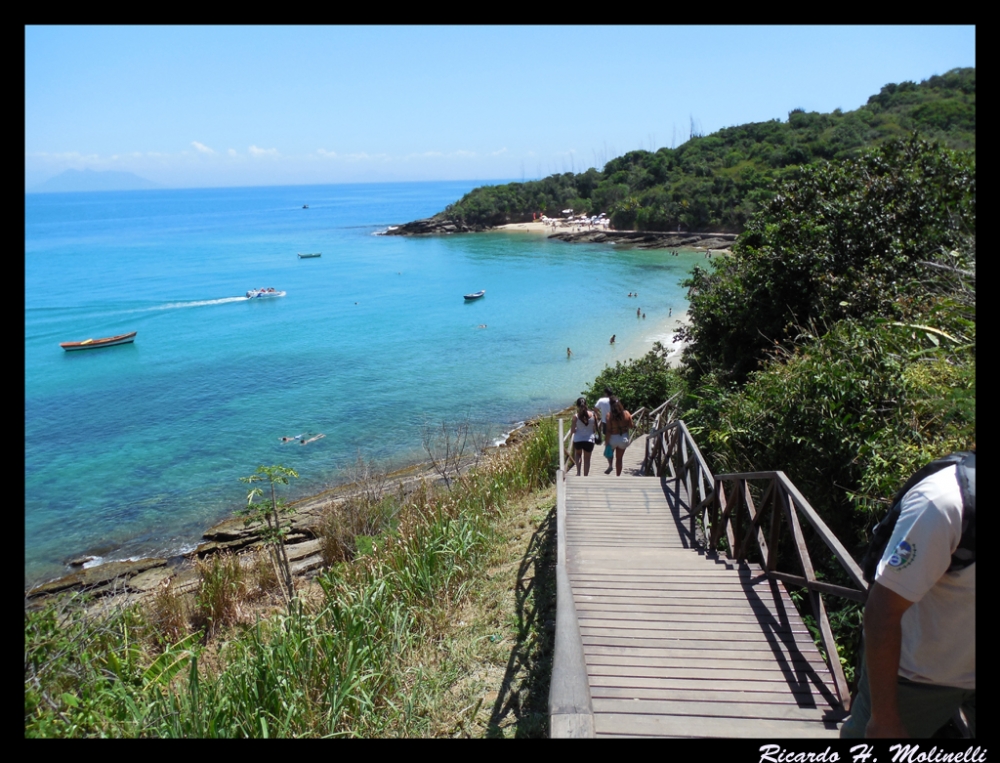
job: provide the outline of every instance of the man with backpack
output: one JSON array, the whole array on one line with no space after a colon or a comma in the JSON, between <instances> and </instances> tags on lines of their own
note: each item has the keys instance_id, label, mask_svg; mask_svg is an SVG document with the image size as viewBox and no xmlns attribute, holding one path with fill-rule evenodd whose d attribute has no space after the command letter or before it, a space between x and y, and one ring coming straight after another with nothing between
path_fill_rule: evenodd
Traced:
<instances>
[{"instance_id":1,"label":"man with backpack","mask_svg":"<svg viewBox=\"0 0 1000 763\"><path fill-rule=\"evenodd\" d=\"M975 652L975 452L954 454L923 467L897 495L892 511L876 529L873 550L865 564L870 586L864 614L864 656L851 715L841 727L841 737L931 737L963 706L974 735Z\"/></svg>"}]
</instances>

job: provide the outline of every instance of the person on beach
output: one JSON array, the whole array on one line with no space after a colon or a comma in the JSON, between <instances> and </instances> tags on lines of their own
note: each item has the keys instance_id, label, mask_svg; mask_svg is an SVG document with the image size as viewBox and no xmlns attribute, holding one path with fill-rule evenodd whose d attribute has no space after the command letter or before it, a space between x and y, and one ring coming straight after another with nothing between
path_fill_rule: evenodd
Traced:
<instances>
[{"instance_id":1,"label":"person on beach","mask_svg":"<svg viewBox=\"0 0 1000 763\"><path fill-rule=\"evenodd\" d=\"M581 455L583 463L583 476L589 476L591 456L597 436L598 419L596 413L587 409L585 397L580 397L576 402L577 411L574 415L571 430L577 473L579 477L581 472Z\"/></svg>"},{"instance_id":2,"label":"person on beach","mask_svg":"<svg viewBox=\"0 0 1000 763\"><path fill-rule=\"evenodd\" d=\"M622 471L624 453L629 444L629 433L632 427L632 416L622 405L617 396L610 396L610 412L607 423L607 442L614 450L616 476L620 476Z\"/></svg>"},{"instance_id":3,"label":"person on beach","mask_svg":"<svg viewBox=\"0 0 1000 763\"><path fill-rule=\"evenodd\" d=\"M612 392L609 387L605 387L603 397L599 398L595 404L595 413L599 414L601 431L605 434L605 442L607 439L607 423L611 408L610 403ZM604 456L608 461L608 468L605 473L607 474L611 472L613 468L613 460L614 452L610 445L606 443L604 451Z\"/></svg>"}]
</instances>

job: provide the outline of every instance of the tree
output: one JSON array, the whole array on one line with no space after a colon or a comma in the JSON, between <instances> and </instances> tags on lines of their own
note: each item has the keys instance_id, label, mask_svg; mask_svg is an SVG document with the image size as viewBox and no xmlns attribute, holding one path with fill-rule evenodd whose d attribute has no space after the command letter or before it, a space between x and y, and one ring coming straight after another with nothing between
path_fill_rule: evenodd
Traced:
<instances>
[{"instance_id":1,"label":"tree","mask_svg":"<svg viewBox=\"0 0 1000 763\"><path fill-rule=\"evenodd\" d=\"M798 178L785 182L751 219L733 249L735 256L716 263L712 272L697 268L686 284L691 290L689 345L686 354L695 381L706 373L718 372L723 380L744 381L776 346L792 347L798 326L828 326L841 319L877 315L898 318L902 296L917 298L922 289L917 278L924 261L938 261L962 244L975 229L975 162L972 153L951 151L913 136L878 147L855 159L803 168ZM946 264L963 268L962 261Z\"/></svg>"},{"instance_id":2,"label":"tree","mask_svg":"<svg viewBox=\"0 0 1000 763\"><path fill-rule=\"evenodd\" d=\"M253 485L247 495L247 505L234 513L243 517L247 526L255 522L261 525L260 536L266 546L277 576L282 585L287 600L294 598L294 588L290 566L285 548L285 538L290 528L290 523L282 524L282 518L295 512L276 498L275 484L287 485L292 477L298 478L297 471L280 465L266 466L260 465L253 475L239 478L241 482ZM257 484L266 482L270 489L270 500L258 500L264 496L264 490Z\"/></svg>"}]
</instances>

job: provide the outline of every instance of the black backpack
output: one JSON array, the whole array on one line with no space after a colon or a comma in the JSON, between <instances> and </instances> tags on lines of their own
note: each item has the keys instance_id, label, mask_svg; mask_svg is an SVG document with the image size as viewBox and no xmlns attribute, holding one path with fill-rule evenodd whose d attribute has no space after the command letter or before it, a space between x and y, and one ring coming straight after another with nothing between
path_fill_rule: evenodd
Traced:
<instances>
[{"instance_id":1,"label":"black backpack","mask_svg":"<svg viewBox=\"0 0 1000 763\"><path fill-rule=\"evenodd\" d=\"M925 478L949 466L957 465L956 474L963 504L962 534L960 543L953 554L948 572L959 570L975 563L975 452L956 452L931 462L913 474L895 496L890 511L874 528L872 540L863 560L863 571L865 580L872 584L879 563L888 544L901 511L901 501L908 491Z\"/></svg>"}]
</instances>

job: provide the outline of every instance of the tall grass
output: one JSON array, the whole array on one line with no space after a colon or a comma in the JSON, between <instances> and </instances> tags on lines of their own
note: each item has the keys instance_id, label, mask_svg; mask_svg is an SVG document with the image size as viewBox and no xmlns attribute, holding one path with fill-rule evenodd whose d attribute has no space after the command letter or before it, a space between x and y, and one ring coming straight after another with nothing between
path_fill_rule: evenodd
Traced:
<instances>
[{"instance_id":1,"label":"tall grass","mask_svg":"<svg viewBox=\"0 0 1000 763\"><path fill-rule=\"evenodd\" d=\"M470 580L494 547L496 520L511 499L548 484L555 470L557 437L554 422L546 421L524 443L461 476L446 494L437 495L426 485L395 502L392 518L373 539L371 552L332 566L317 578L323 593L315 600L296 599L280 614L258 622L235 635L214 653L189 651L189 641L167 651L173 658L169 684L159 678L154 685L134 677L126 682L73 659L73 671L58 661L69 659L38 648L47 639L59 641L53 630L54 610L26 614L26 736L272 737L405 735L414 703L411 678L400 669L402 657L440 635L448 625L448 613L462 597ZM224 587L232 585L230 559L221 559L205 569L212 581L203 585L199 609L211 615L205 626L218 629L230 614L222 606ZM115 653L130 633L120 622L116 639L102 641L99 649ZM94 694L95 710L87 715L74 712L82 697ZM132 649L133 662L142 663L142 649ZM29 652L34 666L29 680Z\"/></svg>"}]
</instances>

